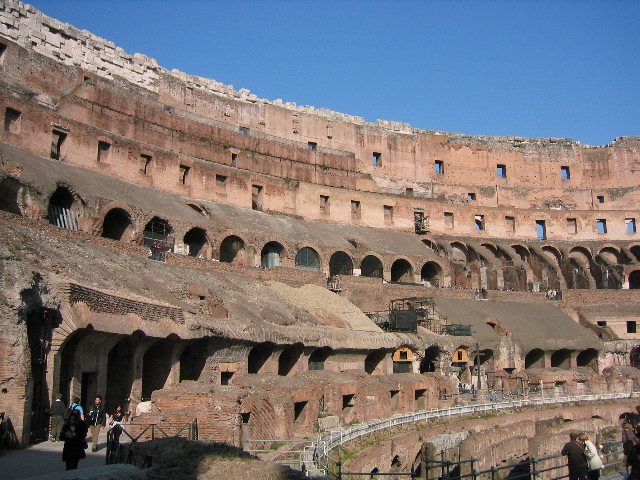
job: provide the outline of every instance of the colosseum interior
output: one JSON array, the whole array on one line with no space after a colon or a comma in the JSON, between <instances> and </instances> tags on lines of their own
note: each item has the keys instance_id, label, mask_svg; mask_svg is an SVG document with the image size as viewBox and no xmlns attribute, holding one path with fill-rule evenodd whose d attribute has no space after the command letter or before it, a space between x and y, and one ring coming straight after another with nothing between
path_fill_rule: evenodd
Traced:
<instances>
[{"instance_id":1,"label":"colosseum interior","mask_svg":"<svg viewBox=\"0 0 640 480\"><path fill-rule=\"evenodd\" d=\"M621 137L604 146L586 146L567 138L486 137L419 129L394 121L365 122L362 118L319 108L266 100L215 81L165 69L143 54L128 54L109 41L49 17L19 1L0 2L0 102L4 125L0 132L0 247L1 257L0 410L11 423L17 444L24 446L47 436L48 407L58 391L66 401L78 395L86 406L98 394L104 395L109 412L120 401L132 415L144 405L149 410L131 419L135 423L198 421L199 438L247 448L255 439L309 439L323 430L500 395L571 394L637 390L640 342L637 331L640 278L640 238L637 227L640 192L640 137ZM533 449L532 419L557 433L566 430L556 410L546 410L493 418L494 435L516 454ZM421 447L414 431L391 445L380 442L372 455L354 456L354 464L368 472L400 462L393 451L403 445L404 465ZM636 404L630 400L567 408L562 415L596 430ZM486 427L477 421L454 427L471 439ZM473 455L489 447L477 439L457 447ZM559 448L554 444L535 447L543 453ZM513 442L514 429L525 441ZM448 431L441 424L432 435Z\"/></svg>"}]
</instances>

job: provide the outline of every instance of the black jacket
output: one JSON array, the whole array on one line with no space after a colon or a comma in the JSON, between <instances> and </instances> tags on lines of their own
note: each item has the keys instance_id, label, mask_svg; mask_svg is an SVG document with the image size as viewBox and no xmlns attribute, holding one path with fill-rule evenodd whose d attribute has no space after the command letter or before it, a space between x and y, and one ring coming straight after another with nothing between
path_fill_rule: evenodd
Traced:
<instances>
[{"instance_id":1,"label":"black jacket","mask_svg":"<svg viewBox=\"0 0 640 480\"><path fill-rule=\"evenodd\" d=\"M99 425L106 426L106 413L104 407L102 403L98 404L99 405L93 404L90 409L87 420L88 425L95 426Z\"/></svg>"}]
</instances>

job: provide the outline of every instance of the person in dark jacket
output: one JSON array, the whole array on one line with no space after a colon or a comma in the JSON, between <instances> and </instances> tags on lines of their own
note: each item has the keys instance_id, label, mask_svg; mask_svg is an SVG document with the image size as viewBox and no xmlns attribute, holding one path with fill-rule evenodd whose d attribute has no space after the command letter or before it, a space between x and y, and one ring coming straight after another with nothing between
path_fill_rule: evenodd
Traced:
<instances>
[{"instance_id":1,"label":"person in dark jacket","mask_svg":"<svg viewBox=\"0 0 640 480\"><path fill-rule=\"evenodd\" d=\"M78 413L74 411L69 416L60 434L60 440L64 442L62 459L66 464L66 470L70 470L77 469L78 465L80 459L86 458L85 450L86 446L87 427L85 423L80 420Z\"/></svg>"},{"instance_id":2,"label":"person in dark jacket","mask_svg":"<svg viewBox=\"0 0 640 480\"><path fill-rule=\"evenodd\" d=\"M570 441L564 445L561 451L562 455L567 456L567 462L569 473L569 480L587 480L588 472L588 463L583 444L578 441L579 433L575 432L570 432Z\"/></svg>"},{"instance_id":3,"label":"person in dark jacket","mask_svg":"<svg viewBox=\"0 0 640 480\"><path fill-rule=\"evenodd\" d=\"M66 406L62 400L62 396L59 392L56 396L56 400L52 403L50 411L51 413L51 421L50 440L53 442L57 442L62 428L64 424L64 418L66 410Z\"/></svg>"},{"instance_id":4,"label":"person in dark jacket","mask_svg":"<svg viewBox=\"0 0 640 480\"><path fill-rule=\"evenodd\" d=\"M91 407L88 414L87 421L90 427L92 440L92 451L95 452L98 450L98 441L100 430L106 426L106 413L102 402L102 398L99 394L95 400L94 404Z\"/></svg>"}]
</instances>

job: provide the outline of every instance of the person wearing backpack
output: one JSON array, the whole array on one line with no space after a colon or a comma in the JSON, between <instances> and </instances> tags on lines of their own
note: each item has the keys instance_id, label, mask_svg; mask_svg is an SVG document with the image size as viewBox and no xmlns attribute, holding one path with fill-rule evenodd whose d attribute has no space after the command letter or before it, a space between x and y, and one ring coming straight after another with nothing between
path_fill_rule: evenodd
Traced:
<instances>
[{"instance_id":1,"label":"person wearing backpack","mask_svg":"<svg viewBox=\"0 0 640 480\"><path fill-rule=\"evenodd\" d=\"M78 414L80 420L84 421L84 413L83 409L80 404L80 397L74 397L73 402L67 409L65 413L64 418L65 422L67 421L71 414L75 413Z\"/></svg>"},{"instance_id":2,"label":"person wearing backpack","mask_svg":"<svg viewBox=\"0 0 640 480\"><path fill-rule=\"evenodd\" d=\"M65 421L65 417L66 407L62 399L61 393L56 394L56 400L52 403L50 411L51 415L51 419L50 440L53 442L59 441L59 437L60 433Z\"/></svg>"},{"instance_id":3,"label":"person wearing backpack","mask_svg":"<svg viewBox=\"0 0 640 480\"><path fill-rule=\"evenodd\" d=\"M98 438L101 429L106 426L106 413L102 401L102 396L98 395L96 398L94 403L91 407L88 414L88 423L91 431L92 443L92 451L95 452L98 450Z\"/></svg>"}]
</instances>

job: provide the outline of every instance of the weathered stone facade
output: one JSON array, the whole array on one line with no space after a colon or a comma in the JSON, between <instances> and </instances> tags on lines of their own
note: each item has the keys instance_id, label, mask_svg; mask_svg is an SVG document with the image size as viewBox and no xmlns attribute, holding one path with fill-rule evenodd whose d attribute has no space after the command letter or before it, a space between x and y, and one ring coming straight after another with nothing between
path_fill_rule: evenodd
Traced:
<instances>
[{"instance_id":1,"label":"weathered stone facade","mask_svg":"<svg viewBox=\"0 0 640 480\"><path fill-rule=\"evenodd\" d=\"M3 284L0 323L0 411L6 411L22 445L44 434L48 404L56 392L88 402L96 393L105 395L108 408L123 401L133 413L137 404L152 399L155 410L135 420L181 422L197 417L202 438L242 445L248 439L283 439L312 434L321 425L350 423L459 402L458 391L469 387L524 392L539 388L568 393L635 385L638 362L637 310L640 282L640 245L636 231L640 137L620 138L605 146L587 147L567 139L494 138L419 130L398 122L366 123L360 118L320 109L259 99L247 91L167 69L141 54L129 55L107 41L50 18L20 2L8 0L0 5L0 161L0 278ZM413 331L390 330L362 312L389 312L390 300L405 299L404 308L426 299L430 316ZM471 327L453 335L456 323Z\"/></svg>"}]
</instances>

